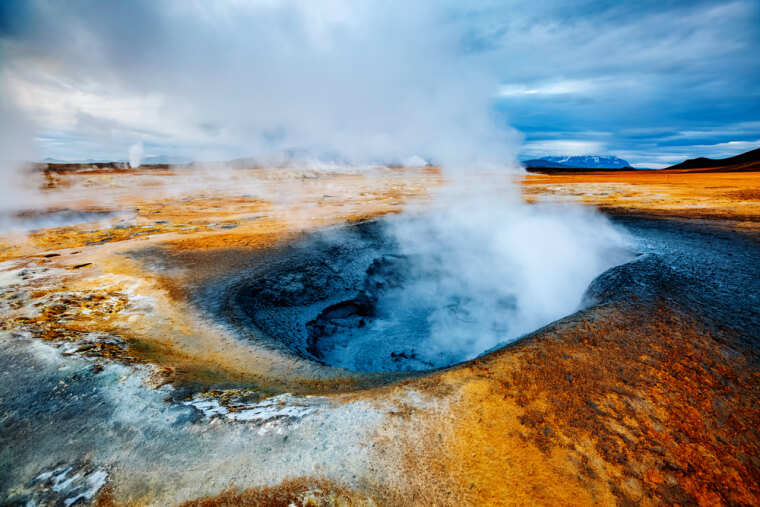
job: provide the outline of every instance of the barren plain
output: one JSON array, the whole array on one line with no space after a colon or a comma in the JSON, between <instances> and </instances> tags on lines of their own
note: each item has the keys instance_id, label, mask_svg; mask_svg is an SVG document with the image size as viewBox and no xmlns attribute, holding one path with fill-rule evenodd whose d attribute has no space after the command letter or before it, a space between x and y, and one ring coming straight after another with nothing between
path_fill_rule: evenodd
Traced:
<instances>
[{"instance_id":1,"label":"barren plain","mask_svg":"<svg viewBox=\"0 0 760 507\"><path fill-rule=\"evenodd\" d=\"M148 167L133 169L57 165L39 172L44 200L17 218L28 230L6 229L0 237L0 413L0 496L6 504L189 505L574 505L603 504L760 505L760 279L760 173L664 171L488 175L491 187L518 188L526 202L573 201L601 210L631 238L637 257L602 274L588 288L580 310L475 359L449 367L420 372L361 373L330 366L246 335L247 316L231 298L240 279L281 278L283 253L333 227L360 227L425 202L447 178L434 168L350 170L248 169L200 172L186 168Z\"/></svg>"}]
</instances>

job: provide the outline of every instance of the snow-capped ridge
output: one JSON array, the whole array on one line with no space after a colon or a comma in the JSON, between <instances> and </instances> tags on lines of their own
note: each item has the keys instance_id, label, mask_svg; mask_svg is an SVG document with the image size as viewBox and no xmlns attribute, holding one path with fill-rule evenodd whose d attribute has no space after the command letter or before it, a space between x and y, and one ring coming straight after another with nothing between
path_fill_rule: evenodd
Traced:
<instances>
[{"instance_id":1,"label":"snow-capped ridge","mask_svg":"<svg viewBox=\"0 0 760 507\"><path fill-rule=\"evenodd\" d=\"M561 164L564 166L575 168L625 168L631 166L626 160L613 156L587 155L583 156L552 156L542 157L538 160L543 160L554 163Z\"/></svg>"}]
</instances>

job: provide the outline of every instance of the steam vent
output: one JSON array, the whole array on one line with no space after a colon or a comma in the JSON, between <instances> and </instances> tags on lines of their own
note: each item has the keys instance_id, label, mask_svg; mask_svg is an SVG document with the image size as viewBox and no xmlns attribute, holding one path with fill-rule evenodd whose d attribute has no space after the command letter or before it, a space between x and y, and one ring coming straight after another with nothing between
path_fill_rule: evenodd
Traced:
<instances>
[{"instance_id":1,"label":"steam vent","mask_svg":"<svg viewBox=\"0 0 760 507\"><path fill-rule=\"evenodd\" d=\"M760 139L758 70L760 5L757 1L637 2L468 2L307 1L4 1L0 12L0 507L161 506L355 507L500 506L760 506Z\"/></svg>"}]
</instances>

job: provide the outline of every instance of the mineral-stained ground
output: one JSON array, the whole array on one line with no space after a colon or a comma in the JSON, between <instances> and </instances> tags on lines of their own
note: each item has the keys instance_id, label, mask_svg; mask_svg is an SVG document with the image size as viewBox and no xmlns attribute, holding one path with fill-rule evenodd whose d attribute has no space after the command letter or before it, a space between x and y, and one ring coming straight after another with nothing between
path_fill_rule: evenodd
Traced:
<instances>
[{"instance_id":1,"label":"mineral-stained ground","mask_svg":"<svg viewBox=\"0 0 760 507\"><path fill-rule=\"evenodd\" d=\"M292 342L262 339L252 294L267 293L267 305L287 311L304 287L289 275L301 268L292 254L321 232L336 227L365 227L413 202L423 204L446 178L434 169L377 169L357 171L236 169L220 172L162 167L131 169L56 166L40 172L43 197L3 227L0 250L0 502L11 505L146 505L326 505L647 504L759 505L760 496L760 174L661 171L556 175L491 175L493 185L520 185L524 201L572 200L601 209L632 239L636 258L598 276L585 293L583 309L474 360L429 372L353 372L325 364L319 344L339 336L325 324L331 317L352 318L366 310L366 302L349 301L324 309L309 306L321 296L301 299L294 320L313 310L307 339ZM345 271L331 262L342 253L323 249L323 268Z\"/></svg>"}]
</instances>

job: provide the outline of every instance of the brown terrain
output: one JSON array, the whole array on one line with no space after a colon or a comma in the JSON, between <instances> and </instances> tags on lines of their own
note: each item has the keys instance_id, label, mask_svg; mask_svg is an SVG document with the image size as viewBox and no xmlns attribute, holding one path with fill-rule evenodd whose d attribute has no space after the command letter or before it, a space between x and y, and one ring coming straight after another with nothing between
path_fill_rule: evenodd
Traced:
<instances>
[{"instance_id":1,"label":"brown terrain","mask_svg":"<svg viewBox=\"0 0 760 507\"><path fill-rule=\"evenodd\" d=\"M600 288L598 303L481 358L454 367L388 384L364 376L324 375L252 347L217 327L190 305L191 289L251 258L251 252L279 247L304 234L332 224L363 221L402 210L411 201L421 202L446 179L436 169L391 169L352 173L320 173L303 170L237 169L218 177L213 171L196 179L188 168L150 167L140 169L50 166L43 171L47 210L26 213L33 217L64 209L103 215L84 223L41 227L28 234L9 232L0 237L1 277L18 273L24 284L2 286L2 331L68 347L65 354L89 359L96 369L115 362L148 370L146 392L170 385L187 400L201 393L234 413L236 399L247 396L260 400L284 393L328 396L336 414L360 406L381 415L367 424L335 416L332 423L345 428L336 438L368 458L365 463L337 454L345 473L324 466L307 475L295 465L276 479L245 479L229 470L183 461L185 469L172 466L165 483L151 487L127 451L109 467L109 480L92 501L102 505L144 504L225 505L650 505L760 505L760 366L753 323L731 327L731 318L655 271L647 281L655 289L637 292L641 279L626 285L626 271L619 271L619 289ZM601 171L493 176L505 186L518 183L525 201L569 200L592 206L619 220L643 220L647 227L695 227L713 241L738 241L737 251L760 242L760 169L754 161L717 165L675 168L658 171ZM257 469L256 453L228 459ZM27 450L10 446L10 454L20 459ZM211 419L239 431L242 423ZM120 339L94 341L93 332ZM14 488L18 496L32 485Z\"/></svg>"},{"instance_id":2,"label":"brown terrain","mask_svg":"<svg viewBox=\"0 0 760 507\"><path fill-rule=\"evenodd\" d=\"M760 173L760 148L729 159L715 160L705 158L690 160L662 170L650 171L622 170L606 171L535 169L526 175L522 183L526 198L531 199L553 195L563 198L575 199L595 206L604 211L612 214L639 215L709 221L716 225L755 231L760 213L760 185L757 180Z\"/></svg>"}]
</instances>

